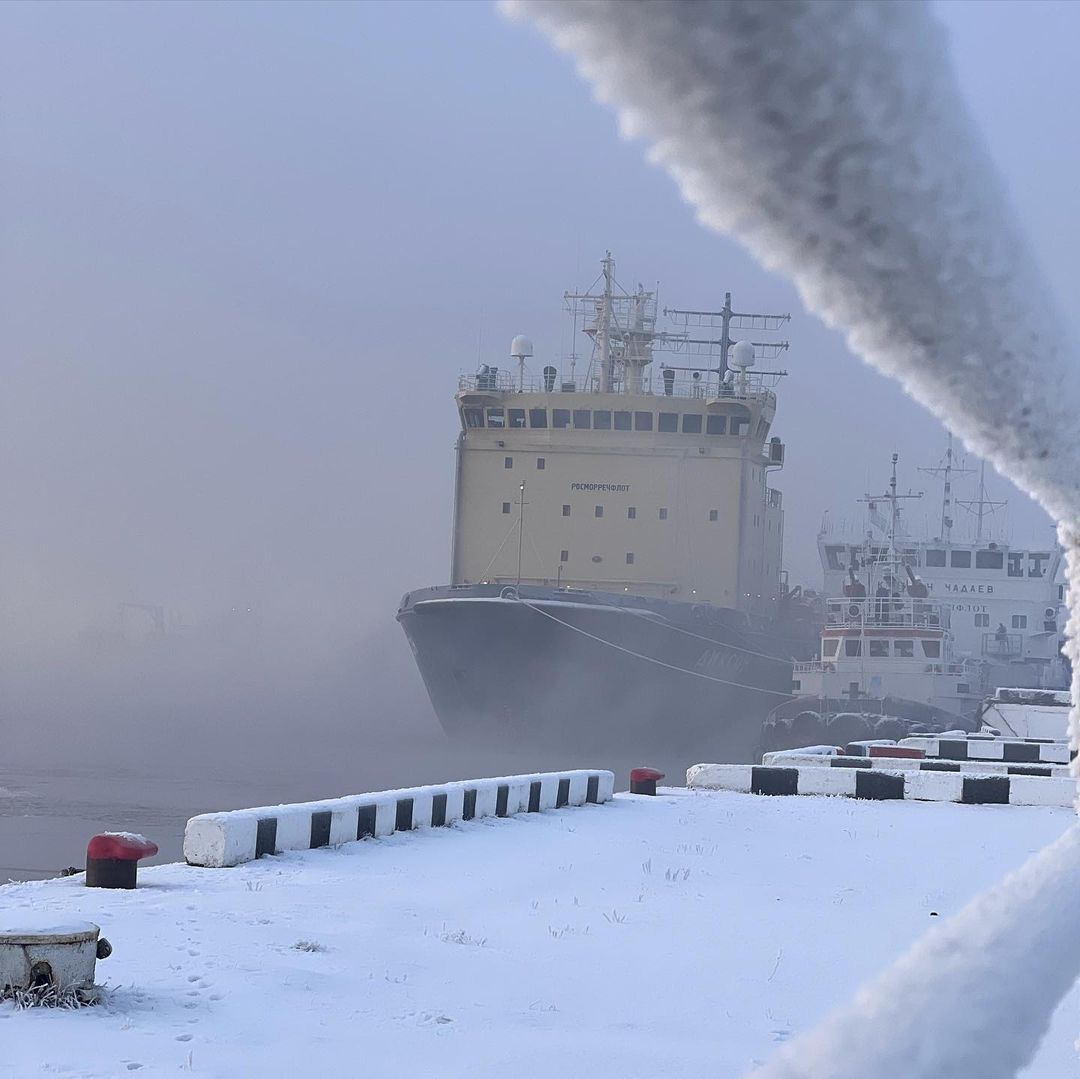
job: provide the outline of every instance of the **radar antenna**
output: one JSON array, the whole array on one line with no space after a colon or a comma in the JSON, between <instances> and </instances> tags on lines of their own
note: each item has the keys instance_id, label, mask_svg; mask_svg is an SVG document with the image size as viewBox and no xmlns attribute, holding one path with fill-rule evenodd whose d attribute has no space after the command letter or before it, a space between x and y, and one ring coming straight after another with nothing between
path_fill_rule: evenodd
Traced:
<instances>
[{"instance_id":1,"label":"radar antenna","mask_svg":"<svg viewBox=\"0 0 1080 1079\"><path fill-rule=\"evenodd\" d=\"M640 284L635 293L628 293L617 284L614 275L615 261L609 250L601 263L601 274L587 292L581 293L565 292L564 299L575 321L580 310L583 315L583 330L593 340L600 392L641 393L644 368L652 362L653 343L656 338L657 299L655 291L648 291ZM602 289L594 291L602 279Z\"/></svg>"},{"instance_id":2,"label":"radar antenna","mask_svg":"<svg viewBox=\"0 0 1080 1079\"><path fill-rule=\"evenodd\" d=\"M980 461L978 498L969 500L956 500L956 504L975 514L977 523L976 528L976 542L981 542L983 538L984 519L999 509L1008 506L1007 501L994 501L987 498L987 492L985 484L985 461Z\"/></svg>"},{"instance_id":3,"label":"radar antenna","mask_svg":"<svg viewBox=\"0 0 1080 1079\"><path fill-rule=\"evenodd\" d=\"M897 471L898 453L892 453L892 472L888 490L882 495L876 496L868 494L857 501L868 504L872 513L876 513L876 501L883 500L890 504L890 517L888 525L889 549L889 558L894 564L898 562L896 548L897 533L902 530L899 522L900 514L900 502L907 499L922 499L923 492L902 494L897 494Z\"/></svg>"},{"instance_id":4,"label":"radar antenna","mask_svg":"<svg viewBox=\"0 0 1080 1079\"><path fill-rule=\"evenodd\" d=\"M952 515L952 490L951 479L954 474L967 474L975 470L964 467L958 467L953 464L954 457L953 448L953 433L948 432L947 449L943 465L930 468L918 468L920 472L943 478L943 492L941 524L938 540L947 544L951 542L951 529L954 523Z\"/></svg>"},{"instance_id":5,"label":"radar antenna","mask_svg":"<svg viewBox=\"0 0 1080 1079\"><path fill-rule=\"evenodd\" d=\"M665 308L663 314L688 331L693 328L720 330L720 337L693 338L687 333L666 335L669 344L675 346L682 344L689 354L714 355L713 348L719 347L719 375L722 380L729 369L728 359L731 348L736 342L731 335L732 330L772 333L779 331L791 318L791 314L772 314L737 312L733 310L731 293L726 291L723 309L719 311L708 311ZM761 341L751 340L756 353L766 358L775 359L789 348L789 341Z\"/></svg>"}]
</instances>

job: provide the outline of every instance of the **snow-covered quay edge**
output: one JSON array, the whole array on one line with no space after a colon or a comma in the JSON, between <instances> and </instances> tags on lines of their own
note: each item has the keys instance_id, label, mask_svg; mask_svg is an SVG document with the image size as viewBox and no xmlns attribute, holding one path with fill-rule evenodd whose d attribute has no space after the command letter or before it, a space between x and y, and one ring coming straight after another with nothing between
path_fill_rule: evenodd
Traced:
<instances>
[{"instance_id":1,"label":"snow-covered quay edge","mask_svg":"<svg viewBox=\"0 0 1080 1079\"><path fill-rule=\"evenodd\" d=\"M614 773L608 770L577 770L462 781L342 797L329 800L198 815L187 822L184 841L184 858L189 865L218 868L235 866L268 854L328 847L417 828L448 826L459 820L499 817L610 801L614 792Z\"/></svg>"}]
</instances>

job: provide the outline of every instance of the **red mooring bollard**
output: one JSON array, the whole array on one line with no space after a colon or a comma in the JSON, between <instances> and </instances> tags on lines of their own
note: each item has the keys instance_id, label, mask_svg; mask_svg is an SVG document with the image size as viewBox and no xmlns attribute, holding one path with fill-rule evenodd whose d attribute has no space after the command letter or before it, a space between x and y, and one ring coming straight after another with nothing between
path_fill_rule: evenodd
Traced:
<instances>
[{"instance_id":1,"label":"red mooring bollard","mask_svg":"<svg viewBox=\"0 0 1080 1079\"><path fill-rule=\"evenodd\" d=\"M88 844L86 864L86 887L132 889L136 888L138 860L158 853L158 846L141 835L130 833L103 833L93 837Z\"/></svg>"},{"instance_id":2,"label":"red mooring bollard","mask_svg":"<svg viewBox=\"0 0 1080 1079\"><path fill-rule=\"evenodd\" d=\"M651 767L641 767L630 770L630 793L655 796L656 794L657 781L665 778L665 774Z\"/></svg>"}]
</instances>

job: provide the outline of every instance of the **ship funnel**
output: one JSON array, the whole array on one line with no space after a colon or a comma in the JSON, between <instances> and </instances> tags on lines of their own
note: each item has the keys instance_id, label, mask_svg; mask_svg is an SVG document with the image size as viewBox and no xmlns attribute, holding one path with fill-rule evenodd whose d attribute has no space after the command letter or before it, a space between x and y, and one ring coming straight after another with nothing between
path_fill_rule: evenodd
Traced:
<instances>
[{"instance_id":1,"label":"ship funnel","mask_svg":"<svg viewBox=\"0 0 1080 1079\"><path fill-rule=\"evenodd\" d=\"M739 341L732 346L728 363L731 368L744 371L755 364L755 350L753 344L748 341Z\"/></svg>"}]
</instances>

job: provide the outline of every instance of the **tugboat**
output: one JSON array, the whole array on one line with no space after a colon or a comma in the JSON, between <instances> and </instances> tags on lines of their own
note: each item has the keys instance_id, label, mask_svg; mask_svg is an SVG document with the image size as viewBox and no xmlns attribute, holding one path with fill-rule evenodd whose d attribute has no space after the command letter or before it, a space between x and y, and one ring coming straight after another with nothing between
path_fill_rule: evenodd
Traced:
<instances>
[{"instance_id":1,"label":"tugboat","mask_svg":"<svg viewBox=\"0 0 1080 1079\"><path fill-rule=\"evenodd\" d=\"M659 330L656 292L618 286L609 252L591 289L564 296L570 313L591 344L588 369L579 379L574 355L564 372L546 361L534 375L532 342L520 335L511 344L512 370L487 365L460 379L456 401L459 417L451 583L407 593L397 611L438 718L446 732L510 741L532 736L577 745L621 736L624 745L688 739L730 759L752 759L766 713L791 695L792 661L814 653L803 602L782 576L783 499L768 479L784 465L785 446L771 431L776 409L775 387L785 372L757 370L758 358L778 358L789 346L777 338L791 316L737 312L728 293L721 311L664 309L669 329ZM665 352L685 362L652 369L654 354Z\"/></svg>"},{"instance_id":2,"label":"tugboat","mask_svg":"<svg viewBox=\"0 0 1080 1079\"><path fill-rule=\"evenodd\" d=\"M938 466L919 469L942 482L940 521L932 538L918 538L883 511L883 497L862 499L866 512L861 528L852 535L831 522L822 527L818 540L826 594L839 594L853 572L886 556L891 549L923 581L931 598L949 610L953 651L982 665L987 685L1066 690L1072 675L1062 652L1067 615L1063 553L1055 541L1016 546L991 530L995 513L1007 504L988 498L984 462L976 469L957 464L950 435L946 452ZM975 486L966 499L955 496L956 479L974 473ZM963 534L953 525L956 507L968 513L974 527Z\"/></svg>"},{"instance_id":3,"label":"tugboat","mask_svg":"<svg viewBox=\"0 0 1080 1079\"><path fill-rule=\"evenodd\" d=\"M852 560L840 597L827 598L818 658L795 664L793 672L795 700L781 705L770 715L765 740L770 749L803 739L819 742L847 741L874 736L897 737L921 731L974 728L987 687L987 664L956 652L949 605L938 600L914 569L912 556L898 548L900 501L921 496L897 493L897 454L893 454L890 485L884 495L865 497L872 504L883 502L889 506L886 547L865 545Z\"/></svg>"}]
</instances>

